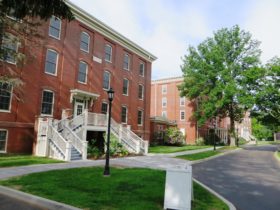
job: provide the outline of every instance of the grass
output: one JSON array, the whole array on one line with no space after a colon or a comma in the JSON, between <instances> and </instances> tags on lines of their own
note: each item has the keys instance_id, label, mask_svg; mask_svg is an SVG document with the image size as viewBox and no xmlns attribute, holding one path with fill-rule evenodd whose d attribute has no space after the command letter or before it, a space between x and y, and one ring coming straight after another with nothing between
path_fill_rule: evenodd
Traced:
<instances>
[{"instance_id":1,"label":"grass","mask_svg":"<svg viewBox=\"0 0 280 210\"><path fill-rule=\"evenodd\" d=\"M112 210L122 209L123 210L163 209L165 177L165 171L148 169L130 168L111 168L111 177L103 177L103 168L99 167L92 167L90 168L80 168L45 172L32 174L7 180L0 181L0 184L18 189L22 191L41 196L53 200L69 204L80 208L87 209ZM194 183L194 195L195 199L193 202L192 209L197 210L217 210L229 208L220 200L207 191L198 184Z\"/></svg>"},{"instance_id":2,"label":"grass","mask_svg":"<svg viewBox=\"0 0 280 210\"><path fill-rule=\"evenodd\" d=\"M184 151L191 150L201 149L205 148L209 148L211 146L202 146L190 145L186 145L184 146L150 146L149 149L149 153L171 153Z\"/></svg>"},{"instance_id":3,"label":"grass","mask_svg":"<svg viewBox=\"0 0 280 210\"><path fill-rule=\"evenodd\" d=\"M220 154L221 154L221 152L216 150L215 151L213 150L209 151L207 151L198 153L185 155L179 156L176 157L179 158L188 160L193 161L207 158L213 156Z\"/></svg>"},{"instance_id":4,"label":"grass","mask_svg":"<svg viewBox=\"0 0 280 210\"><path fill-rule=\"evenodd\" d=\"M265 145L279 145L280 143L280 141L279 140L275 141L259 141L258 139L257 144L258 146Z\"/></svg>"},{"instance_id":5,"label":"grass","mask_svg":"<svg viewBox=\"0 0 280 210\"><path fill-rule=\"evenodd\" d=\"M30 155L21 155L5 154L1 154L0 157L0 168L3 167L22 166L26 165L39 164L57 163L64 162L48 158L42 157L38 157Z\"/></svg>"},{"instance_id":6,"label":"grass","mask_svg":"<svg viewBox=\"0 0 280 210\"><path fill-rule=\"evenodd\" d=\"M278 151L277 154L280 159L280 151Z\"/></svg>"}]
</instances>

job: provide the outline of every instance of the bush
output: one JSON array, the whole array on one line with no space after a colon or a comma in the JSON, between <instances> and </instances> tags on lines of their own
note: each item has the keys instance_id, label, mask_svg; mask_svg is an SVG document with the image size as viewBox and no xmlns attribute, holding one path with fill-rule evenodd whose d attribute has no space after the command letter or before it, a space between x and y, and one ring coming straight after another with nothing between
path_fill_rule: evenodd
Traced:
<instances>
[{"instance_id":1,"label":"bush","mask_svg":"<svg viewBox=\"0 0 280 210\"><path fill-rule=\"evenodd\" d=\"M103 154L104 153L100 151L98 147L92 145L88 145L88 155L91 159L92 158L96 159L102 156Z\"/></svg>"},{"instance_id":2,"label":"bush","mask_svg":"<svg viewBox=\"0 0 280 210\"><path fill-rule=\"evenodd\" d=\"M201 146L205 145L205 141L203 137L199 137L198 140L197 138L195 142L197 146Z\"/></svg>"},{"instance_id":3,"label":"bush","mask_svg":"<svg viewBox=\"0 0 280 210\"><path fill-rule=\"evenodd\" d=\"M110 156L117 156L121 157L123 156L127 156L129 153L124 146L120 143L119 142L119 141L115 135L111 134L110 137ZM105 147L106 149L106 144L107 138L105 135L106 142L105 140Z\"/></svg>"},{"instance_id":4,"label":"bush","mask_svg":"<svg viewBox=\"0 0 280 210\"><path fill-rule=\"evenodd\" d=\"M181 131L177 128L175 127L171 127L166 130L166 135L165 133L164 140L165 144L175 146L181 146L185 144L185 138Z\"/></svg>"}]
</instances>

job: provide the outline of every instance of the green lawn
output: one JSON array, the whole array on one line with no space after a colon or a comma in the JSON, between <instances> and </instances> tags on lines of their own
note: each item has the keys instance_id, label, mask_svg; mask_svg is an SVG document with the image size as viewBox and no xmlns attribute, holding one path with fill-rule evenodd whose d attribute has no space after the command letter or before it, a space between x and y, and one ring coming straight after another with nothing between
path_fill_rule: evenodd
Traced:
<instances>
[{"instance_id":1,"label":"green lawn","mask_svg":"<svg viewBox=\"0 0 280 210\"><path fill-rule=\"evenodd\" d=\"M280 152L278 150L277 154L280 159Z\"/></svg>"},{"instance_id":2,"label":"green lawn","mask_svg":"<svg viewBox=\"0 0 280 210\"><path fill-rule=\"evenodd\" d=\"M130 168L111 168L111 177L103 177L103 168L99 167L91 167L89 168L80 168L45 172L32 174L7 180L0 181L0 184L43 197L72 205L84 209L115 210L119 209L124 210L140 210L149 209L154 210L159 209L163 209L165 177L165 171L148 169ZM192 209L197 210L220 210L229 208L223 202L200 186L194 182L194 200Z\"/></svg>"},{"instance_id":3,"label":"green lawn","mask_svg":"<svg viewBox=\"0 0 280 210\"><path fill-rule=\"evenodd\" d=\"M257 145L259 146L264 145L279 145L280 143L280 141L257 141Z\"/></svg>"},{"instance_id":4,"label":"green lawn","mask_svg":"<svg viewBox=\"0 0 280 210\"><path fill-rule=\"evenodd\" d=\"M209 151L203 152L198 153L185 155L179 156L176 157L179 158L188 160L193 161L207 158L213 156L220 154L221 154L221 152L216 150L215 151L213 150Z\"/></svg>"},{"instance_id":5,"label":"green lawn","mask_svg":"<svg viewBox=\"0 0 280 210\"><path fill-rule=\"evenodd\" d=\"M190 145L186 145L184 146L150 146L149 149L149 153L171 153L185 151L189 150L193 150L207 148L212 147L210 146L202 146Z\"/></svg>"},{"instance_id":6,"label":"green lawn","mask_svg":"<svg viewBox=\"0 0 280 210\"><path fill-rule=\"evenodd\" d=\"M48 158L42 157L38 157L30 155L17 155L5 154L1 154L0 157L0 167L5 167L20 166L36 164L40 164L55 163L59 163L64 161L60 161Z\"/></svg>"}]
</instances>

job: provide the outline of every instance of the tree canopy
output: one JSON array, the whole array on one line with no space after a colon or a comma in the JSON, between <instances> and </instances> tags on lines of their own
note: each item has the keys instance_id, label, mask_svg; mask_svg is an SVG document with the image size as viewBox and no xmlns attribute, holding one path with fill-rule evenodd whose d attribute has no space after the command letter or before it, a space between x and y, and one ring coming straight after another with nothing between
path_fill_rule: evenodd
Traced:
<instances>
[{"instance_id":1,"label":"tree canopy","mask_svg":"<svg viewBox=\"0 0 280 210\"><path fill-rule=\"evenodd\" d=\"M195 113L195 117L198 121L198 125L202 125L208 120L215 117L230 117L230 130L232 134L234 131L234 121L238 121L242 119L244 112L254 105L255 90L262 75L264 70L260 66L260 56L261 52L259 48L260 41L252 39L252 35L248 32L241 30L237 25L230 28L223 28L215 32L213 37L208 38L196 47L189 46L187 55L184 56L181 68L184 76L184 81L179 87L182 96L186 96L192 100L196 99L198 105Z\"/></svg>"}]
</instances>

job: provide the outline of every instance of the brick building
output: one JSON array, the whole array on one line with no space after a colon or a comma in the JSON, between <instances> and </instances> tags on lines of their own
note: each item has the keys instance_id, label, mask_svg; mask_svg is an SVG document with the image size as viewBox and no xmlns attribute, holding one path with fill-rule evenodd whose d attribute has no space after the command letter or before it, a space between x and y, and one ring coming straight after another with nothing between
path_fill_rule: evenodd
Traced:
<instances>
[{"instance_id":1,"label":"brick building","mask_svg":"<svg viewBox=\"0 0 280 210\"><path fill-rule=\"evenodd\" d=\"M74 118L87 110L92 113L107 113L108 105L108 98L107 91L112 87L115 92L112 109L112 117L116 123L129 128L144 140L149 140L150 95L151 75L151 66L156 57L136 44L72 3L67 2L73 12L76 19L70 22L53 17L38 28L43 33L42 45L31 49L36 58L23 67L17 68L15 59L11 56L6 57L6 66L15 70L24 83L20 88L23 93L22 100L17 100L12 94L18 90L7 83L0 83L0 152L21 153L32 152L32 146L37 135L34 131L35 122L38 117L45 118L61 119L63 117L73 115ZM10 48L15 51L20 50L24 52L30 50L28 40L25 45L20 47L2 44L5 47ZM7 73L7 68L3 67L0 71L2 75Z\"/></svg>"}]
</instances>

